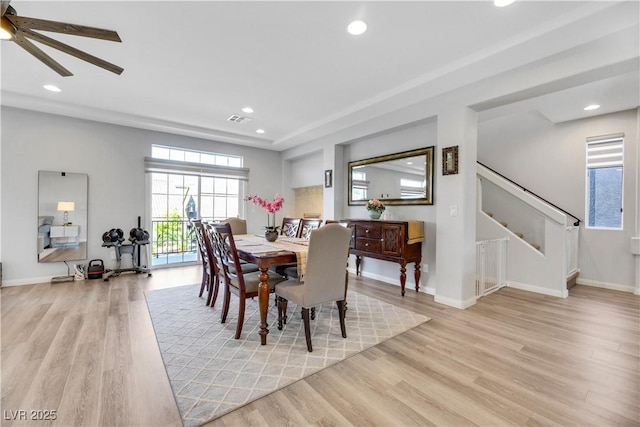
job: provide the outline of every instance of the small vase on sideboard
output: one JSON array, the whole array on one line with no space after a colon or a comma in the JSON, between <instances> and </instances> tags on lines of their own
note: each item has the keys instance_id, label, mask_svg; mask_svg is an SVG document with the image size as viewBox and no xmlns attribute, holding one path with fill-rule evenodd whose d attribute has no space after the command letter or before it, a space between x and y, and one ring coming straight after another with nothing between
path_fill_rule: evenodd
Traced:
<instances>
[{"instance_id":1,"label":"small vase on sideboard","mask_svg":"<svg viewBox=\"0 0 640 427\"><path fill-rule=\"evenodd\" d=\"M383 212L381 212L374 210L369 210L369 217L372 219L379 219L382 213Z\"/></svg>"}]
</instances>

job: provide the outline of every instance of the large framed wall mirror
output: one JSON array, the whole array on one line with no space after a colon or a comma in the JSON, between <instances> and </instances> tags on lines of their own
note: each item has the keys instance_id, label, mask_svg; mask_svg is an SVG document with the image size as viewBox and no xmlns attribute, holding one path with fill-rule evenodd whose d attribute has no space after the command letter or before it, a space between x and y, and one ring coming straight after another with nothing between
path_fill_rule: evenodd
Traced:
<instances>
[{"instance_id":1,"label":"large framed wall mirror","mask_svg":"<svg viewBox=\"0 0 640 427\"><path fill-rule=\"evenodd\" d=\"M37 235L37 250L38 262L59 262L77 260L83 260L87 258L87 238L88 174L78 173L39 171L38 178L38 212Z\"/></svg>"},{"instance_id":2,"label":"large framed wall mirror","mask_svg":"<svg viewBox=\"0 0 640 427\"><path fill-rule=\"evenodd\" d=\"M348 179L349 205L365 205L368 200L375 198L382 200L386 205L433 205L433 170L434 146L356 161L348 163Z\"/></svg>"}]
</instances>

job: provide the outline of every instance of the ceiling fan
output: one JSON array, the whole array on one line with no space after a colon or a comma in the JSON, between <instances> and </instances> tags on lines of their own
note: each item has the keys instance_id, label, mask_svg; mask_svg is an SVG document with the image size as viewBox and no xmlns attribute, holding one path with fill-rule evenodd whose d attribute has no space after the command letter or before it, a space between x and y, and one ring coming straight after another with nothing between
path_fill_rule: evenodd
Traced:
<instances>
[{"instance_id":1,"label":"ceiling fan","mask_svg":"<svg viewBox=\"0 0 640 427\"><path fill-rule=\"evenodd\" d=\"M33 30L53 32L99 39L117 42L121 42L119 35L115 31L54 21L22 16L18 16L15 9L10 4L10 0L1 0L0 4L1 16L1 25L0 38L16 42L22 48L62 76L72 76L73 74L35 45L29 39L36 41L90 63L119 75L124 71L124 69L66 44L39 33Z\"/></svg>"}]
</instances>

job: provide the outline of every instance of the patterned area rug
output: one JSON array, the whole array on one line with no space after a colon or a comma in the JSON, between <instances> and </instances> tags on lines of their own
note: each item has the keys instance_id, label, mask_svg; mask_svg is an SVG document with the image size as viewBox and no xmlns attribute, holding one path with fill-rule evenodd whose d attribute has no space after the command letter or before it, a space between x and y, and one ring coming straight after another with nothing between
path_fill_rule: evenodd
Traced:
<instances>
[{"instance_id":1,"label":"patterned area rug","mask_svg":"<svg viewBox=\"0 0 640 427\"><path fill-rule=\"evenodd\" d=\"M370 347L429 320L427 317L351 291L347 294L348 308L346 319L347 339L341 337L336 303L316 307L316 319L311 321L313 352L308 354L300 311L295 304L290 303L288 309L288 322L281 332L277 328L277 312L272 296L268 318L270 332L267 345L261 347L259 336L259 314L257 298L247 301L244 327L239 341L234 339L239 299L233 295L226 325L220 323L222 299L218 300L215 308L206 307L204 298L198 298L199 284L152 291L146 296L150 314L168 376L185 426L198 426Z\"/></svg>"}]
</instances>

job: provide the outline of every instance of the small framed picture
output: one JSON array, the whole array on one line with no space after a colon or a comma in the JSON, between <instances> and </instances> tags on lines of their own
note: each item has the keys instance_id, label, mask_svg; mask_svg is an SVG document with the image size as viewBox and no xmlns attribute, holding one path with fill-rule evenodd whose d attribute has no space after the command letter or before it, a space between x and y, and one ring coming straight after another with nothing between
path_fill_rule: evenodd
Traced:
<instances>
[{"instance_id":1,"label":"small framed picture","mask_svg":"<svg viewBox=\"0 0 640 427\"><path fill-rule=\"evenodd\" d=\"M324 187L327 188L331 188L332 186L332 170L325 170L324 173Z\"/></svg>"},{"instance_id":2,"label":"small framed picture","mask_svg":"<svg viewBox=\"0 0 640 427\"><path fill-rule=\"evenodd\" d=\"M458 174L458 146L452 146L450 147L446 147L442 149L442 175Z\"/></svg>"}]
</instances>

